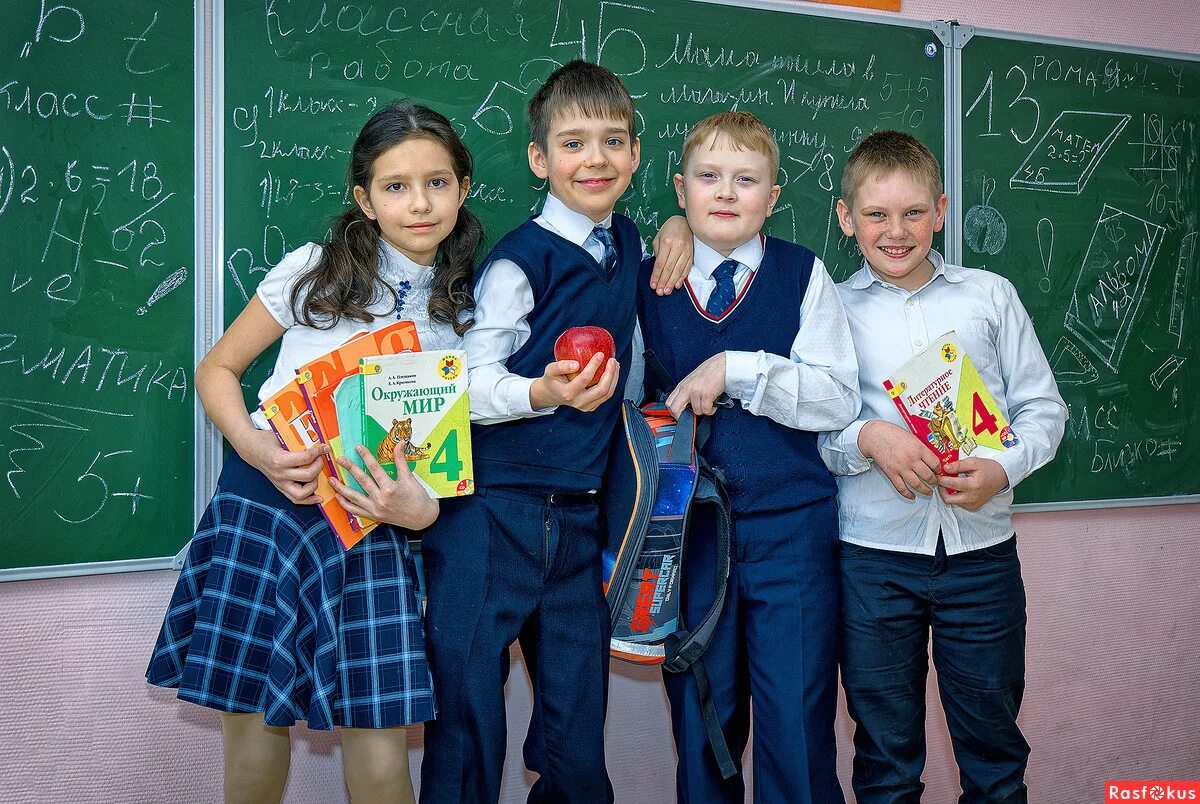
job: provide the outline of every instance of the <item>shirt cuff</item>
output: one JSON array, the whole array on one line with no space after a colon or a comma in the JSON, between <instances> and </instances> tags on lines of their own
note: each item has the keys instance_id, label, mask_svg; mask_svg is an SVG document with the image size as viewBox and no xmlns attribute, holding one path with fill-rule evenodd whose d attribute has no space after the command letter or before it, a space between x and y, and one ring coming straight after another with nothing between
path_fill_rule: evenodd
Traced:
<instances>
[{"instance_id":1,"label":"shirt cuff","mask_svg":"<svg viewBox=\"0 0 1200 804\"><path fill-rule=\"evenodd\" d=\"M1023 451L1019 446L1000 453L992 457L1004 470L1008 479L1008 485L997 493L999 494L1011 489L1023 480L1027 473L1025 469L1025 462L1023 456Z\"/></svg>"},{"instance_id":2,"label":"shirt cuff","mask_svg":"<svg viewBox=\"0 0 1200 804\"><path fill-rule=\"evenodd\" d=\"M514 376L506 389L507 395L507 407L511 415L519 417L528 417L544 415L554 412L555 407L534 410L531 405L529 391L535 379Z\"/></svg>"},{"instance_id":3,"label":"shirt cuff","mask_svg":"<svg viewBox=\"0 0 1200 804\"><path fill-rule=\"evenodd\" d=\"M849 474L859 474L868 470L873 462L861 452L858 443L858 438L861 430L869 420L860 419L853 422L842 432L840 439L850 470Z\"/></svg>"},{"instance_id":4,"label":"shirt cuff","mask_svg":"<svg viewBox=\"0 0 1200 804\"><path fill-rule=\"evenodd\" d=\"M726 351L725 392L730 396L741 401L744 408L750 408L759 394L758 390L760 383L759 356L763 352Z\"/></svg>"}]
</instances>

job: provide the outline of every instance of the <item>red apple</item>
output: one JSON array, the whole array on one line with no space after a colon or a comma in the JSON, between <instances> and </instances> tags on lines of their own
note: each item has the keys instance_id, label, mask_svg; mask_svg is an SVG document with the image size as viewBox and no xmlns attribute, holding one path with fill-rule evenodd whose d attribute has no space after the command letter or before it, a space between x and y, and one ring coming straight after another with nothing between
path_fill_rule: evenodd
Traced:
<instances>
[{"instance_id":1,"label":"red apple","mask_svg":"<svg viewBox=\"0 0 1200 804\"><path fill-rule=\"evenodd\" d=\"M571 360L578 361L581 371L598 351L603 357L601 365L590 383L589 387L597 384L601 379L607 360L615 355L615 344L612 336L605 328L594 326L571 327L560 335L554 344L554 355L556 360ZM569 374L568 379L573 379L577 374Z\"/></svg>"}]
</instances>

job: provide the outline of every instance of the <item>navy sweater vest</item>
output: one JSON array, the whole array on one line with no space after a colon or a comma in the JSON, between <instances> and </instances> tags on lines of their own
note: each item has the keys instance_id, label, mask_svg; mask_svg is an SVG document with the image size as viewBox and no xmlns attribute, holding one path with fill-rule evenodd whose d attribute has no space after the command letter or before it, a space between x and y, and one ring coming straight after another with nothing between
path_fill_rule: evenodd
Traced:
<instances>
[{"instance_id":1,"label":"navy sweater vest","mask_svg":"<svg viewBox=\"0 0 1200 804\"><path fill-rule=\"evenodd\" d=\"M534 297L534 308L527 318L531 337L505 362L509 372L536 379L554 359L553 346L560 333L573 326L600 326L612 333L622 371L621 382L629 364L635 321L635 283L638 279L641 243L636 225L623 216L613 215L612 230L618 263L611 279L586 250L541 227L531 219L502 238L484 263L506 258L519 266L529 281ZM479 486L521 488L549 492L581 492L600 488L612 434L620 412L620 391L593 412L584 413L563 405L551 414L472 428L474 469Z\"/></svg>"},{"instance_id":2,"label":"navy sweater vest","mask_svg":"<svg viewBox=\"0 0 1200 804\"><path fill-rule=\"evenodd\" d=\"M647 349L652 350L676 383L685 377L707 358L722 351L764 352L788 356L800 322L800 308L811 274L815 254L800 245L767 237L763 261L736 306L719 321L713 321L697 310L686 289L661 298L649 289L650 262L643 263L637 286L638 312ZM766 417L751 414L737 401L732 409L719 409L713 418L711 434L701 454L724 474L734 512L776 511L789 509L836 494L835 482L819 457L815 433L789 428ZM647 399L655 399L663 390L649 369L645 380Z\"/></svg>"}]
</instances>

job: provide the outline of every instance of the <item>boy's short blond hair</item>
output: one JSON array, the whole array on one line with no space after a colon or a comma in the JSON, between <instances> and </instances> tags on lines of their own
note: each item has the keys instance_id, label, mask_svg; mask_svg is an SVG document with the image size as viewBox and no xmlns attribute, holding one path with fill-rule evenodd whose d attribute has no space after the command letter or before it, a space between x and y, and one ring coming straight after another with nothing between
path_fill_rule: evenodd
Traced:
<instances>
[{"instance_id":1,"label":"boy's short blond hair","mask_svg":"<svg viewBox=\"0 0 1200 804\"><path fill-rule=\"evenodd\" d=\"M768 159L770 170L770 177L773 184L778 173L780 158L779 146L771 132L758 118L749 112L739 111L718 113L702 120L693 127L685 140L683 148L682 165L686 167L695 150L713 134L723 135L740 150L758 151Z\"/></svg>"},{"instance_id":2,"label":"boy's short blond hair","mask_svg":"<svg viewBox=\"0 0 1200 804\"><path fill-rule=\"evenodd\" d=\"M631 143L634 138L635 105L632 98L618 76L602 66L576 59L555 70L531 98L527 110L532 142L545 153L549 146L549 131L556 114L570 114L576 111L589 118L608 118L627 122Z\"/></svg>"},{"instance_id":3,"label":"boy's short blond hair","mask_svg":"<svg viewBox=\"0 0 1200 804\"><path fill-rule=\"evenodd\" d=\"M866 136L852 151L842 175L841 184L841 197L848 207L853 208L854 195L867 179L877 178L899 171L926 185L935 201L944 194L940 165L935 156L921 141L909 134L893 130L881 130Z\"/></svg>"}]
</instances>

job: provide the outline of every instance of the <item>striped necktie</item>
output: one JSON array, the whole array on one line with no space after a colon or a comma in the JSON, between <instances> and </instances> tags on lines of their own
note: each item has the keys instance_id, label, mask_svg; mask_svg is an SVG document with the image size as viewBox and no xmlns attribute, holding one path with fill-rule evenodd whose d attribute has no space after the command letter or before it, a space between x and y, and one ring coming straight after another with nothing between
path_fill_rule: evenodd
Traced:
<instances>
[{"instance_id":1,"label":"striped necktie","mask_svg":"<svg viewBox=\"0 0 1200 804\"><path fill-rule=\"evenodd\" d=\"M603 257L600 263L605 270L606 274L611 275L615 268L616 264L616 253L613 239L610 231L601 225L596 225L592 231L591 235L603 248Z\"/></svg>"},{"instance_id":2,"label":"striped necktie","mask_svg":"<svg viewBox=\"0 0 1200 804\"><path fill-rule=\"evenodd\" d=\"M735 260L730 259L723 262L714 270L713 277L716 281L716 285L709 297L705 307L707 314L714 318L719 318L725 313L736 298L735 288L733 278L739 263Z\"/></svg>"}]
</instances>

